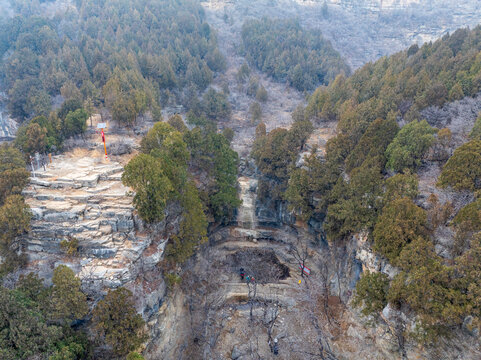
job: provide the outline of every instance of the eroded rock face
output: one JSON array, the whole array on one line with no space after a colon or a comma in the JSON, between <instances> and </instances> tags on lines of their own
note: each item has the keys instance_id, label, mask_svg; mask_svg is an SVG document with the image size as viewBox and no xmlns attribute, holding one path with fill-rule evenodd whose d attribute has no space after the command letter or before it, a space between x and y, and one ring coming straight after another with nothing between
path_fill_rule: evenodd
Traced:
<instances>
[{"instance_id":1,"label":"eroded rock face","mask_svg":"<svg viewBox=\"0 0 481 360\"><path fill-rule=\"evenodd\" d=\"M14 138L18 125L15 120L11 119L3 108L0 105L0 142L2 142L2 140L10 140Z\"/></svg>"},{"instance_id":2,"label":"eroded rock face","mask_svg":"<svg viewBox=\"0 0 481 360\"><path fill-rule=\"evenodd\" d=\"M82 281L82 287L94 304L110 289L125 286L133 292L136 300L137 309L147 321L160 309L165 293L165 284L157 265L161 259L170 234L178 230L178 220L180 209L173 206L167 209L165 220L156 225L155 229L147 229L141 220L135 215L130 189L121 184L122 165L114 160L107 161L97 152L82 151L80 155L75 152L53 158L53 162L44 170L38 171L28 187L24 190L24 195L33 215L30 232L24 239L24 249L29 258L28 271L34 271L41 277L49 280L55 267L60 264L65 264L74 270ZM61 241L78 241L78 245L70 255L61 246Z\"/></svg>"}]
</instances>

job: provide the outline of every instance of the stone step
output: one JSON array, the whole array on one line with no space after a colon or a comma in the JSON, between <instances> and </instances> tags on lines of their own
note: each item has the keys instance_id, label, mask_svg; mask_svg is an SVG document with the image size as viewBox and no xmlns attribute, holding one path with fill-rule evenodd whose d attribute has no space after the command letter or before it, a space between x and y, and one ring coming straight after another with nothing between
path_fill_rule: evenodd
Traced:
<instances>
[{"instance_id":1,"label":"stone step","mask_svg":"<svg viewBox=\"0 0 481 360\"><path fill-rule=\"evenodd\" d=\"M104 193L112 187L110 185L106 185L104 186L98 186L94 188L90 189L87 189L86 192L93 194L97 194Z\"/></svg>"},{"instance_id":2,"label":"stone step","mask_svg":"<svg viewBox=\"0 0 481 360\"><path fill-rule=\"evenodd\" d=\"M77 178L76 180L75 178L75 183L81 185L81 187L85 187L92 188L96 187L100 177L100 175L96 174L92 174L94 175L89 175Z\"/></svg>"},{"instance_id":3,"label":"stone step","mask_svg":"<svg viewBox=\"0 0 481 360\"><path fill-rule=\"evenodd\" d=\"M101 173L100 178L102 180L109 180L109 177L123 172L124 168L122 166L118 166L108 170Z\"/></svg>"},{"instance_id":4,"label":"stone step","mask_svg":"<svg viewBox=\"0 0 481 360\"><path fill-rule=\"evenodd\" d=\"M67 195L66 194L65 199L76 201L82 203L88 203L88 202L92 197L92 195L83 194L81 195Z\"/></svg>"},{"instance_id":5,"label":"stone step","mask_svg":"<svg viewBox=\"0 0 481 360\"><path fill-rule=\"evenodd\" d=\"M118 174L111 175L107 177L107 180L112 181L121 181L122 174L120 173Z\"/></svg>"},{"instance_id":6,"label":"stone step","mask_svg":"<svg viewBox=\"0 0 481 360\"><path fill-rule=\"evenodd\" d=\"M36 173L35 171L35 176L38 178L46 179L54 177L54 175L51 175L53 174L47 172L37 171Z\"/></svg>"},{"instance_id":7,"label":"stone step","mask_svg":"<svg viewBox=\"0 0 481 360\"><path fill-rule=\"evenodd\" d=\"M51 186L51 182L49 181L43 180L36 178L30 178L30 184L45 187L49 187Z\"/></svg>"}]
</instances>

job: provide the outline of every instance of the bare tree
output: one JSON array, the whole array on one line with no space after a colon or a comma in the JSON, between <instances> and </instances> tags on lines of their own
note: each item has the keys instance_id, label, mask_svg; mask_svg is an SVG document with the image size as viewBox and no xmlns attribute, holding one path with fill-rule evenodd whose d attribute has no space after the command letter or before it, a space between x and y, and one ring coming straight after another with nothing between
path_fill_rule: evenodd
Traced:
<instances>
[{"instance_id":1,"label":"bare tree","mask_svg":"<svg viewBox=\"0 0 481 360\"><path fill-rule=\"evenodd\" d=\"M304 241L299 238L298 237L295 244L290 244L289 251L293 256L295 260L295 263L299 265L300 269L300 273L301 277L304 277L304 271L306 264L306 263L310 256L309 253L309 249L307 241L304 240Z\"/></svg>"},{"instance_id":2,"label":"bare tree","mask_svg":"<svg viewBox=\"0 0 481 360\"><path fill-rule=\"evenodd\" d=\"M248 301L250 310L249 315L250 313L250 320L252 323L253 319L253 309L255 302L256 304L257 296L257 283L255 279L254 280L254 281L249 280L248 282L247 280L248 292Z\"/></svg>"},{"instance_id":3,"label":"bare tree","mask_svg":"<svg viewBox=\"0 0 481 360\"><path fill-rule=\"evenodd\" d=\"M330 282L328 259L324 256L319 259L319 272L318 277L320 281L321 292L322 296L322 305L323 311L330 325L331 323L331 318L329 310L329 306Z\"/></svg>"},{"instance_id":4,"label":"bare tree","mask_svg":"<svg viewBox=\"0 0 481 360\"><path fill-rule=\"evenodd\" d=\"M332 267L334 268L337 281L338 289L338 296L341 303L343 302L342 297L342 285L341 281L342 277L342 266L343 268L342 259L345 258L345 248L342 246L336 246L331 249L330 253L332 261L331 261L334 266Z\"/></svg>"},{"instance_id":5,"label":"bare tree","mask_svg":"<svg viewBox=\"0 0 481 360\"><path fill-rule=\"evenodd\" d=\"M305 310L302 314L311 325L314 331L317 345L317 351L297 350L307 355L316 356L322 360L335 360L336 358L330 347L328 339L328 330L319 320L321 319L317 315L319 297L325 298L324 296L320 295L321 291L319 288L319 283L313 279L308 279L305 281L310 283L309 286L303 287L303 301L306 305Z\"/></svg>"},{"instance_id":6,"label":"bare tree","mask_svg":"<svg viewBox=\"0 0 481 360\"><path fill-rule=\"evenodd\" d=\"M272 333L273 333L273 329L279 316L280 307L280 303L276 300L277 301L265 302L264 305L263 324L267 330L267 334L268 344L271 352L273 352L276 345L273 338Z\"/></svg>"}]
</instances>

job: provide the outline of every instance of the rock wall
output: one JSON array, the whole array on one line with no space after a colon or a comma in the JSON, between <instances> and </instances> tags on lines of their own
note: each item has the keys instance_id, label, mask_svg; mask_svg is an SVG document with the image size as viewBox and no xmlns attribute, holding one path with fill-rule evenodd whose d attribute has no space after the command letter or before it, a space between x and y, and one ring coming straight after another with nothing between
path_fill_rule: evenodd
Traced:
<instances>
[{"instance_id":1,"label":"rock wall","mask_svg":"<svg viewBox=\"0 0 481 360\"><path fill-rule=\"evenodd\" d=\"M7 114L5 110L0 107L0 141L10 140L14 138L17 129L17 125L16 121L10 118Z\"/></svg>"},{"instance_id":2,"label":"rock wall","mask_svg":"<svg viewBox=\"0 0 481 360\"><path fill-rule=\"evenodd\" d=\"M123 167L121 163L113 160L106 161L98 151L76 150L71 153L53 157L53 163L47 165L45 170L38 170L23 193L33 213L30 233L23 239L23 247L30 260L26 272L34 271L49 282L54 268L60 264L65 264L75 271L82 281L82 286L93 306L109 290L123 285L134 293L137 309L148 322L153 334L156 330L157 322L157 314L163 303L166 292L166 287L158 266L170 234L178 231L180 209L172 205L166 211L166 218L154 227L147 228L135 214L130 189L122 185L121 178ZM78 241L78 246L69 254L61 245L62 241Z\"/></svg>"}]
</instances>

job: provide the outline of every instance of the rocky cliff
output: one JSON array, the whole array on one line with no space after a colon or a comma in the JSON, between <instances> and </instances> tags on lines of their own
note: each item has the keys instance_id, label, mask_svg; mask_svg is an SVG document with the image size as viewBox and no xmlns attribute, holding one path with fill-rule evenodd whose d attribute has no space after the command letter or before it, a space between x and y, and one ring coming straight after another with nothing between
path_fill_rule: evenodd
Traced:
<instances>
[{"instance_id":1,"label":"rocky cliff","mask_svg":"<svg viewBox=\"0 0 481 360\"><path fill-rule=\"evenodd\" d=\"M180 209L173 205L166 208L166 219L152 227L147 227L137 216L134 210L130 189L122 185L121 180L124 165L132 155L128 153L120 156L111 155L107 160L99 149L102 145L98 142L97 135L92 132L82 141L76 141L82 146L76 147L62 155L52 156L52 161L37 169L23 193L33 215L30 232L23 240L23 250L28 256L29 262L24 272L33 271L50 283L54 267L62 263L72 268L82 281L82 287L92 306L110 290L122 286L131 290L134 294L137 309L148 322L153 338L159 327L157 319L165 298L166 286L159 267L169 235L178 232ZM108 132L109 150L123 148L128 141L135 149L137 137L132 134L115 135Z\"/></svg>"},{"instance_id":2,"label":"rocky cliff","mask_svg":"<svg viewBox=\"0 0 481 360\"><path fill-rule=\"evenodd\" d=\"M0 107L0 142L13 139L15 135L17 129L17 125L16 121L10 118L4 109Z\"/></svg>"}]
</instances>

